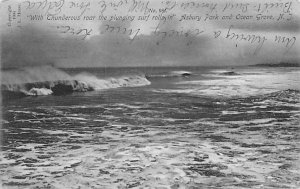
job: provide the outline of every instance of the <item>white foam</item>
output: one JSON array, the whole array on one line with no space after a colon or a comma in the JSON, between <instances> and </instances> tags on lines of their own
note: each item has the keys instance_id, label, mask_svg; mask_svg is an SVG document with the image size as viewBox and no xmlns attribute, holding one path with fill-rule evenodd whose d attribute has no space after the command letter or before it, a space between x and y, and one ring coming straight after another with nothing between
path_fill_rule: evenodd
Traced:
<instances>
[{"instance_id":1,"label":"white foam","mask_svg":"<svg viewBox=\"0 0 300 189\"><path fill-rule=\"evenodd\" d=\"M44 88L34 88L30 89L28 92L26 91L23 92L27 95L34 96L36 96L49 95L53 93L54 92L50 89Z\"/></svg>"},{"instance_id":2,"label":"white foam","mask_svg":"<svg viewBox=\"0 0 300 189\"><path fill-rule=\"evenodd\" d=\"M275 120L277 119L271 118L266 118L262 119L253 119L249 121L226 121L227 123L236 124L247 124L251 123L258 124L262 124L270 122Z\"/></svg>"}]
</instances>

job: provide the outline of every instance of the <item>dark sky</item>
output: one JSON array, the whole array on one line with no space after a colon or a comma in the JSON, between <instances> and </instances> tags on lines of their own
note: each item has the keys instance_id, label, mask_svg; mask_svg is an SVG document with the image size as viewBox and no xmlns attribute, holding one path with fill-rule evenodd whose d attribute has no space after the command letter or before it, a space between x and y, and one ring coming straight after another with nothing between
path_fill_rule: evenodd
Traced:
<instances>
[{"instance_id":1,"label":"dark sky","mask_svg":"<svg viewBox=\"0 0 300 189\"><path fill-rule=\"evenodd\" d=\"M22 3L22 22L21 27L8 27L3 24L2 41L2 67L19 67L51 64L60 67L90 67L113 66L174 66L197 65L201 66L218 65L245 65L259 63L271 63L283 61L299 61L299 31L300 27L299 2L293 1L290 12L291 16L290 20L276 21L283 9L270 9L262 15L273 15L277 19L265 21L256 19L257 13L251 7L264 1L252 1L245 14L238 7L223 11L227 4L222 1L212 0L211 4L217 3L217 8L211 12L204 8L180 8L179 5L163 15L177 15L171 21L161 22L150 19L146 21L99 21L51 21L47 20L39 21L30 21L27 16L31 14L44 14L43 10L26 10L26 5ZM252 43L240 38L234 39L227 35L232 33L246 36L264 37L267 39L262 45L259 51L254 53L256 48L261 44L256 41ZM125 6L118 9L108 9L103 14L108 16L123 15L139 16L142 12L125 12L129 9ZM63 33L62 27L74 28L74 32L84 29L92 30L91 34L83 40L81 35L75 35L69 32ZM65 7L57 16L66 15L78 15L80 10L68 9L67 0ZM193 16L198 15L202 16L201 21L194 20L184 21L178 21L184 14ZM288 37L295 40L288 44L274 41L275 36ZM92 6L83 14L92 15L99 15L99 10ZM161 1L151 1L149 6L158 10L162 5ZM207 13L211 15L219 15L219 20L204 21ZM253 19L244 20L236 19L237 14L246 15L253 15ZM9 1L4 3L4 7L17 7L17 1ZM229 21L222 20L220 15L232 15L234 18ZM3 18L8 20L7 12L3 11ZM246 1L230 1L235 5ZM116 28L110 33L112 26ZM150 18L155 14L150 14Z\"/></svg>"}]
</instances>

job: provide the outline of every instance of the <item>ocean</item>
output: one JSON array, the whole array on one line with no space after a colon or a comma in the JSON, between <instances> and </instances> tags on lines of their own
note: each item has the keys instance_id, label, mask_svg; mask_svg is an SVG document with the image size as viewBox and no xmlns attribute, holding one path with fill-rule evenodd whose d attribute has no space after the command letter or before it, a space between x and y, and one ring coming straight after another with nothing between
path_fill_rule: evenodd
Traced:
<instances>
[{"instance_id":1,"label":"ocean","mask_svg":"<svg viewBox=\"0 0 300 189\"><path fill-rule=\"evenodd\" d=\"M229 188L300 188L300 118L300 68L260 67L240 67L161 67L127 68L70 68L38 67L2 71L2 118L0 164L0 182L3 188L65 188L102 188Z\"/></svg>"}]
</instances>

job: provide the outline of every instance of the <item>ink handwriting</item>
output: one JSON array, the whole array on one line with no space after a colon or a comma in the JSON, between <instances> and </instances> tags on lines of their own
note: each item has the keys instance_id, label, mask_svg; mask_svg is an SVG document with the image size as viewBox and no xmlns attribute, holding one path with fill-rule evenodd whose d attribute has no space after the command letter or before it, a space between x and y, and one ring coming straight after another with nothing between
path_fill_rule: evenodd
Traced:
<instances>
[{"instance_id":1,"label":"ink handwriting","mask_svg":"<svg viewBox=\"0 0 300 189\"><path fill-rule=\"evenodd\" d=\"M49 14L54 15L61 13L63 7L65 3L65 0L49 1L51 0L43 0L41 1L34 1L36 2L30 1L25 1L24 3L28 4L27 5L26 9L33 10L31 9L42 10L45 12L45 15Z\"/></svg>"},{"instance_id":2,"label":"ink handwriting","mask_svg":"<svg viewBox=\"0 0 300 189\"><path fill-rule=\"evenodd\" d=\"M105 28L104 31L101 31L101 34L110 33L117 34L121 34L130 36L130 40L131 42L135 40L139 33L141 29L139 28L135 30L134 29L121 26L114 26L107 24L103 27Z\"/></svg>"},{"instance_id":3,"label":"ink handwriting","mask_svg":"<svg viewBox=\"0 0 300 189\"><path fill-rule=\"evenodd\" d=\"M61 33L69 34L73 35L80 36L83 41L87 36L91 35L92 29L76 29L72 27L68 26L57 26L57 29L59 29Z\"/></svg>"}]
</instances>

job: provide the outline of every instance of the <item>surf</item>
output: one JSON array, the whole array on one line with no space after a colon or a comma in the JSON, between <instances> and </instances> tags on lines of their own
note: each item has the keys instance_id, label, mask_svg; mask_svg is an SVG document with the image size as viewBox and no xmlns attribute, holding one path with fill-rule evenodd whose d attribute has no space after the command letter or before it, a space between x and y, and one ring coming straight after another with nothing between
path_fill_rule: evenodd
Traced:
<instances>
[{"instance_id":1,"label":"surf","mask_svg":"<svg viewBox=\"0 0 300 189\"><path fill-rule=\"evenodd\" d=\"M63 95L75 92L83 92L101 90L105 90L114 88L125 87L136 87L148 85L152 83L141 73L130 73L116 77L100 78L96 76L89 73L80 73L75 75L71 75L57 68L46 66L48 67L33 67L14 70L7 70L2 72L1 91L3 96L13 96L17 97L28 96L60 95Z\"/></svg>"}]
</instances>

